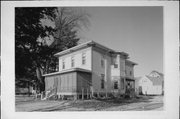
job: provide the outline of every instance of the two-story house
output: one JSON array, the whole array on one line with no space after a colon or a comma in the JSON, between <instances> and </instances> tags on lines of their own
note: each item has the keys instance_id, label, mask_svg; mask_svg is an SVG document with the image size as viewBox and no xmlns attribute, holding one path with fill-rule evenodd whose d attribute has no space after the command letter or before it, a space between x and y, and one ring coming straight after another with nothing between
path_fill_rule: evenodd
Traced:
<instances>
[{"instance_id":1,"label":"two-story house","mask_svg":"<svg viewBox=\"0 0 180 119\"><path fill-rule=\"evenodd\" d=\"M59 58L59 71L55 73L45 74L45 90L47 93L48 97L52 95L51 91L56 93L59 97L68 96L66 95L72 96L76 99L81 98L88 98L94 96L100 97L101 96L108 96L112 94L125 94L129 88L133 89L135 85L134 80L134 66L137 63L128 60L128 54L124 52L118 52L93 41L88 42L84 43L63 51L54 55Z\"/></svg>"}]
</instances>

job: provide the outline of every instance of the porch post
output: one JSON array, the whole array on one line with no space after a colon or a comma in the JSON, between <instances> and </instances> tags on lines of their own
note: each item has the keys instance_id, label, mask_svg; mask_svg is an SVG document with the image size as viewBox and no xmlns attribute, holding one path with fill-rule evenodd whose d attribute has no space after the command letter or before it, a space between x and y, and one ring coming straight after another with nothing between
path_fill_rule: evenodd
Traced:
<instances>
[{"instance_id":1,"label":"porch post","mask_svg":"<svg viewBox=\"0 0 180 119\"><path fill-rule=\"evenodd\" d=\"M92 85L91 87L91 97L92 99L94 95L94 91Z\"/></svg>"},{"instance_id":2,"label":"porch post","mask_svg":"<svg viewBox=\"0 0 180 119\"><path fill-rule=\"evenodd\" d=\"M99 91L98 92L98 98L100 98Z\"/></svg>"},{"instance_id":3,"label":"porch post","mask_svg":"<svg viewBox=\"0 0 180 119\"><path fill-rule=\"evenodd\" d=\"M89 97L89 92L87 87L87 100Z\"/></svg>"},{"instance_id":4,"label":"porch post","mask_svg":"<svg viewBox=\"0 0 180 119\"><path fill-rule=\"evenodd\" d=\"M106 90L106 99L108 97L107 94L107 87Z\"/></svg>"},{"instance_id":5,"label":"porch post","mask_svg":"<svg viewBox=\"0 0 180 119\"><path fill-rule=\"evenodd\" d=\"M82 88L82 100L84 100L84 88Z\"/></svg>"}]
</instances>

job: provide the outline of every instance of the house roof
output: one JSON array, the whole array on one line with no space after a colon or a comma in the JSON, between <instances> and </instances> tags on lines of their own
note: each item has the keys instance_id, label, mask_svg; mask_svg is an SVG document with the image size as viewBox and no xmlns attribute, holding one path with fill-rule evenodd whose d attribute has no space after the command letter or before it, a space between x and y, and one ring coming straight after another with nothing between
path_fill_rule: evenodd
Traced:
<instances>
[{"instance_id":1,"label":"house roof","mask_svg":"<svg viewBox=\"0 0 180 119\"><path fill-rule=\"evenodd\" d=\"M90 41L83 43L68 49L57 53L53 56L57 56L57 57L68 53L71 52L75 51L79 49L91 46L100 48L101 49L105 50L110 53L119 54L120 54L127 57L128 59L128 53L116 51L112 49L98 43L94 41Z\"/></svg>"},{"instance_id":2,"label":"house roof","mask_svg":"<svg viewBox=\"0 0 180 119\"><path fill-rule=\"evenodd\" d=\"M71 52L78 49L82 48L87 47L88 43L91 43L93 41L90 41L83 43L73 47L60 52L57 53L53 56L60 56L65 54L69 52Z\"/></svg>"},{"instance_id":3,"label":"house roof","mask_svg":"<svg viewBox=\"0 0 180 119\"><path fill-rule=\"evenodd\" d=\"M163 83L163 77L154 77L146 76L148 79L152 81L153 85L162 85Z\"/></svg>"},{"instance_id":4,"label":"house roof","mask_svg":"<svg viewBox=\"0 0 180 119\"><path fill-rule=\"evenodd\" d=\"M163 77L163 74L155 70L153 70L149 75L154 73L158 74L158 75Z\"/></svg>"},{"instance_id":5,"label":"house roof","mask_svg":"<svg viewBox=\"0 0 180 119\"><path fill-rule=\"evenodd\" d=\"M51 76L59 74L70 73L68 72L78 71L82 72L91 73L91 71L86 69L78 68L71 68L73 69L69 69L58 72L50 73L42 75L46 77L47 76Z\"/></svg>"}]
</instances>

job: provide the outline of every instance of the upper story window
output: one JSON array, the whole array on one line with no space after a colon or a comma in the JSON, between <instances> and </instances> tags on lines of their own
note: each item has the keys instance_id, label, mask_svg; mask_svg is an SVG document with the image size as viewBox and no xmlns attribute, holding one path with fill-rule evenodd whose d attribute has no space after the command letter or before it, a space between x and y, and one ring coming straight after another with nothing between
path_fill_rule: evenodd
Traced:
<instances>
[{"instance_id":1,"label":"upper story window","mask_svg":"<svg viewBox=\"0 0 180 119\"><path fill-rule=\"evenodd\" d=\"M102 56L101 59L101 67L104 67L104 56Z\"/></svg>"},{"instance_id":2,"label":"upper story window","mask_svg":"<svg viewBox=\"0 0 180 119\"><path fill-rule=\"evenodd\" d=\"M118 68L118 64L114 64L114 68Z\"/></svg>"},{"instance_id":3,"label":"upper story window","mask_svg":"<svg viewBox=\"0 0 180 119\"><path fill-rule=\"evenodd\" d=\"M132 71L130 71L130 76L132 76Z\"/></svg>"},{"instance_id":4,"label":"upper story window","mask_svg":"<svg viewBox=\"0 0 180 119\"><path fill-rule=\"evenodd\" d=\"M65 60L63 58L62 63L62 69L65 69Z\"/></svg>"},{"instance_id":5,"label":"upper story window","mask_svg":"<svg viewBox=\"0 0 180 119\"><path fill-rule=\"evenodd\" d=\"M104 74L101 74L101 89L104 89L104 82L105 84L104 78Z\"/></svg>"},{"instance_id":6,"label":"upper story window","mask_svg":"<svg viewBox=\"0 0 180 119\"><path fill-rule=\"evenodd\" d=\"M71 67L74 67L75 65L75 60L73 55L71 58Z\"/></svg>"},{"instance_id":7,"label":"upper story window","mask_svg":"<svg viewBox=\"0 0 180 119\"><path fill-rule=\"evenodd\" d=\"M82 65L85 65L86 63L86 53L82 53Z\"/></svg>"},{"instance_id":8,"label":"upper story window","mask_svg":"<svg viewBox=\"0 0 180 119\"><path fill-rule=\"evenodd\" d=\"M115 58L114 61L114 68L118 68L117 58Z\"/></svg>"}]
</instances>

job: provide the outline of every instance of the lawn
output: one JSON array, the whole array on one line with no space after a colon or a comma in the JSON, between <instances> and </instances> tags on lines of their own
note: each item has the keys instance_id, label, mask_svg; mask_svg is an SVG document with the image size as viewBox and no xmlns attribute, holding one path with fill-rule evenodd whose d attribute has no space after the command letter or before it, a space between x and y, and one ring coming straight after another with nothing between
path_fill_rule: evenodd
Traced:
<instances>
[{"instance_id":1,"label":"lawn","mask_svg":"<svg viewBox=\"0 0 180 119\"><path fill-rule=\"evenodd\" d=\"M39 100L35 100L33 97L19 96L20 97L16 97L16 111L23 111L27 112L38 111L44 112L49 111L115 111L120 110L118 111L131 110L141 110L142 107L147 104L152 104L147 107L151 109L151 107L156 108L158 108L162 106L162 97L158 97L143 96L138 98L130 99L101 99L83 100L75 100L77 101L69 100L47 100L43 101Z\"/></svg>"}]
</instances>

